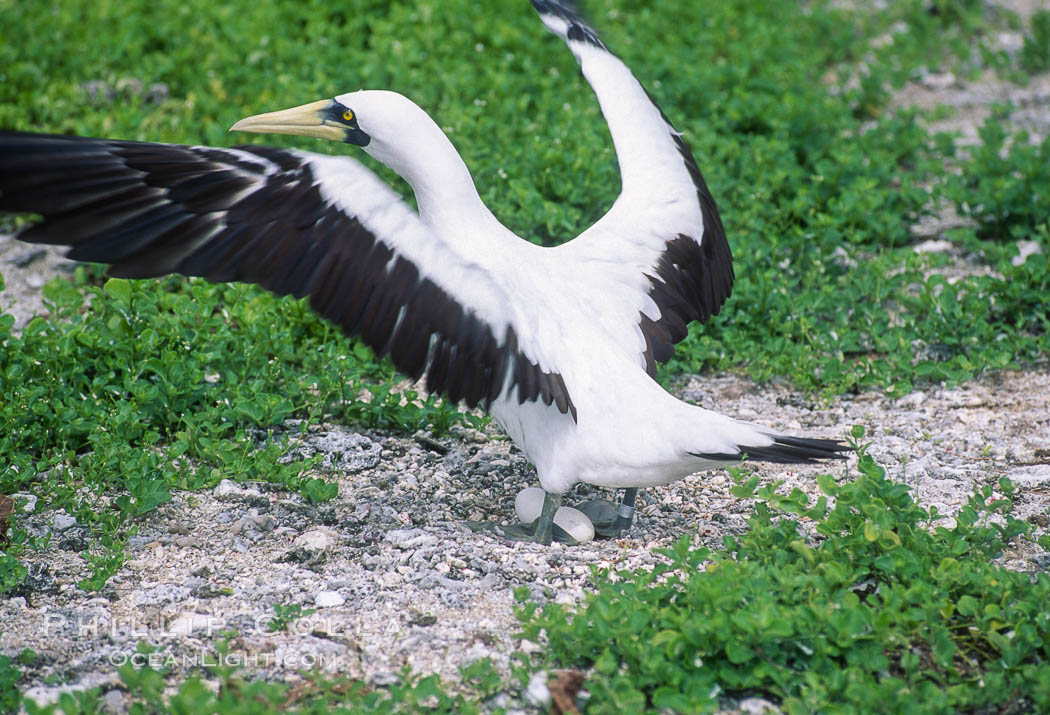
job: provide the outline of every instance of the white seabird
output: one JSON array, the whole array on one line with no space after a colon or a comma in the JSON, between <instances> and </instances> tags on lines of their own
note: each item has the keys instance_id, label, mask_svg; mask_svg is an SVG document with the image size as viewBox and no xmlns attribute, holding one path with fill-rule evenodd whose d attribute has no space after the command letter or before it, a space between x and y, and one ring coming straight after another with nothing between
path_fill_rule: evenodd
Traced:
<instances>
[{"instance_id":1,"label":"white seabird","mask_svg":"<svg viewBox=\"0 0 1050 715\"><path fill-rule=\"evenodd\" d=\"M414 190L418 213L373 173L353 158L258 146L215 148L12 132L0 132L0 209L42 214L45 219L18 236L23 241L70 245L69 258L111 264L110 275L141 279L175 273L222 281L254 282L280 295L308 297L312 309L391 359L399 370L452 400L487 409L534 464L546 496L536 525L502 529L491 523L474 524L511 538L551 543L553 518L563 494L578 482L629 490L620 529L629 521L635 488L660 485L743 458L789 463L839 457L844 447L837 441L789 437L680 401L654 381L656 363L668 360L692 320L706 320L720 310L733 285L731 254L716 206L688 146L623 62L610 52L572 6L563 2L532 0L546 26L569 45L597 97L614 143L622 179L622 192L606 215L572 241L548 249L514 236L483 204L466 165L439 126L411 100L392 91L366 90L237 121L232 130L320 137L354 144L402 176Z\"/></svg>"}]
</instances>

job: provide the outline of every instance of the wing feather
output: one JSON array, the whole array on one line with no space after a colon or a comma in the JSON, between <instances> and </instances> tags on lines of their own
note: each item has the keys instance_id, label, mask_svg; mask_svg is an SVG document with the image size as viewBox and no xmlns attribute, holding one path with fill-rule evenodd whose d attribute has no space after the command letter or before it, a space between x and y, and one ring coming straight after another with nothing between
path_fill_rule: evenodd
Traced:
<instances>
[{"instance_id":1,"label":"wing feather","mask_svg":"<svg viewBox=\"0 0 1050 715\"><path fill-rule=\"evenodd\" d=\"M71 258L111 264L111 275L136 279L178 273L214 280L253 282L279 295L307 296L314 310L390 359L411 378L426 376L427 388L473 407L487 405L516 386L519 401L540 399L575 417L575 409L561 376L540 368L540 359L519 342L513 299L484 267L457 253L433 235L397 194L357 161L283 149L251 146L224 149L8 132L0 132L0 210L41 213L45 220L21 233L21 240L70 246Z\"/></svg>"},{"instance_id":2,"label":"wing feather","mask_svg":"<svg viewBox=\"0 0 1050 715\"><path fill-rule=\"evenodd\" d=\"M616 307L625 326L631 326L639 337L637 345L640 358L650 374L673 354L673 346L687 335L687 323L707 320L718 313L730 294L734 278L731 253L718 209L688 144L625 64L609 50L569 0L532 0L545 26L565 41L581 65L582 72L596 94L616 148L623 187L620 196L606 215L562 249L582 265L599 266L604 280L617 286L609 293L623 297Z\"/></svg>"}]
</instances>

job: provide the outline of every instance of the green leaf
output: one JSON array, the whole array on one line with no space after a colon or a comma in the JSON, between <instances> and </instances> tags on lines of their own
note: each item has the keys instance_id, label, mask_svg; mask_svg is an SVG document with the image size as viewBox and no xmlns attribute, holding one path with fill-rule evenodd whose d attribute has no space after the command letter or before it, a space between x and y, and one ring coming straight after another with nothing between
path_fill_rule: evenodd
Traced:
<instances>
[{"instance_id":1,"label":"green leaf","mask_svg":"<svg viewBox=\"0 0 1050 715\"><path fill-rule=\"evenodd\" d=\"M744 499L752 498L755 492L756 487L758 483L758 476L752 476L744 483L735 485L730 487L730 493L739 498Z\"/></svg>"},{"instance_id":2,"label":"green leaf","mask_svg":"<svg viewBox=\"0 0 1050 715\"><path fill-rule=\"evenodd\" d=\"M837 485L834 477L829 474L819 474L817 477L817 482L819 487L823 493L830 496L834 496L837 491Z\"/></svg>"},{"instance_id":3,"label":"green leaf","mask_svg":"<svg viewBox=\"0 0 1050 715\"><path fill-rule=\"evenodd\" d=\"M978 600L974 596L968 595L964 595L957 601L956 606L958 613L965 616L972 616L978 614L980 611L980 605Z\"/></svg>"},{"instance_id":4,"label":"green leaf","mask_svg":"<svg viewBox=\"0 0 1050 715\"><path fill-rule=\"evenodd\" d=\"M753 649L745 645L734 639L729 641L725 645L725 653L728 660L732 663L737 665L745 663L751 660L755 654Z\"/></svg>"},{"instance_id":5,"label":"green leaf","mask_svg":"<svg viewBox=\"0 0 1050 715\"><path fill-rule=\"evenodd\" d=\"M865 521L863 528L863 534L865 539L869 542L874 542L878 540L881 535L881 531L875 523L871 521Z\"/></svg>"},{"instance_id":6,"label":"green leaf","mask_svg":"<svg viewBox=\"0 0 1050 715\"><path fill-rule=\"evenodd\" d=\"M131 302L132 290L128 280L116 278L110 278L105 282L104 287L105 292L110 296L123 302Z\"/></svg>"}]
</instances>

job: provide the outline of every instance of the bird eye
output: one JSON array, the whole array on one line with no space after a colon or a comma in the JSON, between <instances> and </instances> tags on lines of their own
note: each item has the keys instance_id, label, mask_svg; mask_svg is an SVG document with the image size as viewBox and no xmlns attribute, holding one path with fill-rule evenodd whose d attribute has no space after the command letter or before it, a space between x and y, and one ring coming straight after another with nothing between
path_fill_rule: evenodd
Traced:
<instances>
[{"instance_id":1,"label":"bird eye","mask_svg":"<svg viewBox=\"0 0 1050 715\"><path fill-rule=\"evenodd\" d=\"M354 117L353 112L348 109L342 113L342 118L346 121L351 121Z\"/></svg>"}]
</instances>

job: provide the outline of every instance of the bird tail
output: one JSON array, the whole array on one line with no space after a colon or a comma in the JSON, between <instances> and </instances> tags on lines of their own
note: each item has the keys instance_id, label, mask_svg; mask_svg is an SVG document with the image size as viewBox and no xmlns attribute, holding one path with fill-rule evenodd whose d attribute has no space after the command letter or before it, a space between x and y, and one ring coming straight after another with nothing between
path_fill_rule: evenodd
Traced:
<instances>
[{"instance_id":1,"label":"bird tail","mask_svg":"<svg viewBox=\"0 0 1050 715\"><path fill-rule=\"evenodd\" d=\"M848 445L840 441L827 439L794 437L779 435L770 435L771 444L763 445L737 445L737 452L689 452L694 456L707 460L736 462L742 459L783 464L811 464L833 459L846 459L845 453L851 449Z\"/></svg>"},{"instance_id":2,"label":"bird tail","mask_svg":"<svg viewBox=\"0 0 1050 715\"><path fill-rule=\"evenodd\" d=\"M693 457L715 463L733 463L743 459L782 464L809 464L832 460L845 459L851 449L848 444L838 440L781 435L764 426L730 418L697 406L686 405L688 411L678 423L684 428L679 434L679 439L686 440L694 446L686 451Z\"/></svg>"}]
</instances>

